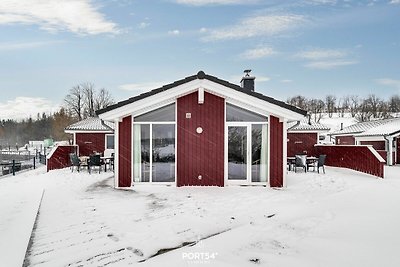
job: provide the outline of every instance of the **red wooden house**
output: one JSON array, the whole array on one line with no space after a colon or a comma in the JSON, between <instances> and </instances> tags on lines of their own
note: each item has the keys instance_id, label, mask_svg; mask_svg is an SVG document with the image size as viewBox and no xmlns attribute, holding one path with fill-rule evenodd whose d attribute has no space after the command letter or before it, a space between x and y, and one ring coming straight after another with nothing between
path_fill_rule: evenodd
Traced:
<instances>
[{"instance_id":1,"label":"red wooden house","mask_svg":"<svg viewBox=\"0 0 400 267\"><path fill-rule=\"evenodd\" d=\"M339 131L332 133L331 136L335 137L336 145L371 145L382 157L386 161L388 165L400 164L400 118L393 118L389 119L385 119L366 122L362 122L346 127Z\"/></svg>"},{"instance_id":2,"label":"red wooden house","mask_svg":"<svg viewBox=\"0 0 400 267\"><path fill-rule=\"evenodd\" d=\"M65 132L73 135L73 145L76 145L80 156L89 156L89 155L97 152L99 153L103 153L107 151L113 152L114 148L114 122L103 122L100 118L94 117L90 117L88 118L73 124L65 128Z\"/></svg>"},{"instance_id":3,"label":"red wooden house","mask_svg":"<svg viewBox=\"0 0 400 267\"><path fill-rule=\"evenodd\" d=\"M314 156L318 156L315 150L315 145L320 143L320 138L326 136L330 129L329 127L320 123L313 121L308 118L304 118L304 119L296 122L292 122L288 123L287 138L287 156L292 157L298 154L305 154Z\"/></svg>"},{"instance_id":4,"label":"red wooden house","mask_svg":"<svg viewBox=\"0 0 400 267\"><path fill-rule=\"evenodd\" d=\"M248 75L242 78L242 87L200 71L196 74L118 103L97 112L100 118L105 121L115 122L115 187L128 187L142 183L167 183L182 186L198 185L203 186L224 186L234 184L259 184L280 187L285 184L286 152L286 121L301 120L307 112L254 91L254 78Z\"/></svg>"}]
</instances>

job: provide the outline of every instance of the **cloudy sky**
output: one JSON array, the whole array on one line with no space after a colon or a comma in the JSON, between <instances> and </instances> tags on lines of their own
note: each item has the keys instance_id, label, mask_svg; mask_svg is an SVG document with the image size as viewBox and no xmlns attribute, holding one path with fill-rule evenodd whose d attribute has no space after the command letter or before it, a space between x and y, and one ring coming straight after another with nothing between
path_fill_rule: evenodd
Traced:
<instances>
[{"instance_id":1,"label":"cloudy sky","mask_svg":"<svg viewBox=\"0 0 400 267\"><path fill-rule=\"evenodd\" d=\"M238 84L243 70L250 67L257 78L256 90L276 98L284 100L293 95L302 94L308 97L323 97L327 94L345 95L354 94L362 96L374 93L384 98L400 93L400 0L373 0L369 1L329 0L145 0L0 0L0 118L19 118L40 112L56 110L71 87L82 82L93 82L98 88L105 87L110 91L116 100L123 100L144 90L151 89L203 70L207 73Z\"/></svg>"}]
</instances>

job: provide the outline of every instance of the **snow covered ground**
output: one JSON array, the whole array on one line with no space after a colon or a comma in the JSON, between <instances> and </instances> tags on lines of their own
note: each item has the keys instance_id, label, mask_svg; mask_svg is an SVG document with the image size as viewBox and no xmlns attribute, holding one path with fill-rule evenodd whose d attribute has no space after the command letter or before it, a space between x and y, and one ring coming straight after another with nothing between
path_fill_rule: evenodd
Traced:
<instances>
[{"instance_id":1,"label":"snow covered ground","mask_svg":"<svg viewBox=\"0 0 400 267\"><path fill-rule=\"evenodd\" d=\"M400 266L400 211L400 167L386 168L386 179L380 179L350 170L327 167L326 174L308 173L288 173L288 187L280 190L263 187L187 187L177 188L168 186L140 185L131 190L113 190L112 172L88 175L85 171L71 173L69 169L46 172L43 168L0 179L0 263L10 262L21 255L7 245L27 237L21 232L15 235L21 227L21 218L31 217L35 204L28 204L26 200L33 199L35 203L44 188L44 194L33 238L33 243L28 254L29 266L241 266L386 266Z\"/></svg>"}]
</instances>

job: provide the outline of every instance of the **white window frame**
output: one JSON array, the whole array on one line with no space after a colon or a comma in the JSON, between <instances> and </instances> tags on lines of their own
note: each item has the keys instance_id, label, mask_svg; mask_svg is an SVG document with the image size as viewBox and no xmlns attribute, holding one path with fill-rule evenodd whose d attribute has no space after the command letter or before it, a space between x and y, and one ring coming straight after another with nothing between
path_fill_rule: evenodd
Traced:
<instances>
[{"instance_id":1,"label":"white window frame","mask_svg":"<svg viewBox=\"0 0 400 267\"><path fill-rule=\"evenodd\" d=\"M137 185L142 184L147 184L172 185L177 183L177 132L176 121L162 122L137 122L133 121L132 126L132 133L134 128L133 124L134 125L149 125L150 137L150 166L149 181L147 182L138 181L134 181L134 176L132 175L132 182ZM153 143L153 126L154 124L161 125L174 125L175 133L175 152L174 150L175 156L174 171L175 175L174 180L173 182L155 182L152 180L153 156L152 151L154 150L152 149ZM142 173L141 170L142 166L141 163L139 166L140 178ZM132 173L133 175L133 167L134 161L133 154L132 156ZM132 134L132 152L133 150L134 134Z\"/></svg>"},{"instance_id":2,"label":"white window frame","mask_svg":"<svg viewBox=\"0 0 400 267\"><path fill-rule=\"evenodd\" d=\"M115 150L115 134L105 134L105 150L110 149ZM107 137L109 136L113 136L114 138L114 148L108 148L107 145Z\"/></svg>"}]
</instances>

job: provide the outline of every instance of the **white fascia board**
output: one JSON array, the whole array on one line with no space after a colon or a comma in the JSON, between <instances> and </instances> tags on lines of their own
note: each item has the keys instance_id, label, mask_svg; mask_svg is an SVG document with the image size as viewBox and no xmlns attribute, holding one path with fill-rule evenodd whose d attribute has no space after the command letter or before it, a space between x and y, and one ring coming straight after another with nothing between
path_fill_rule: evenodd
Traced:
<instances>
[{"instance_id":1,"label":"white fascia board","mask_svg":"<svg viewBox=\"0 0 400 267\"><path fill-rule=\"evenodd\" d=\"M300 131L292 130L287 130L287 132L292 134L293 133L319 133L319 134L323 133L327 133L330 131L328 130L298 130Z\"/></svg>"},{"instance_id":2,"label":"white fascia board","mask_svg":"<svg viewBox=\"0 0 400 267\"><path fill-rule=\"evenodd\" d=\"M384 137L382 136L355 136L355 140L358 141L385 141Z\"/></svg>"},{"instance_id":3,"label":"white fascia board","mask_svg":"<svg viewBox=\"0 0 400 267\"><path fill-rule=\"evenodd\" d=\"M300 114L244 93L237 91L233 89L205 79L197 79L167 90L134 102L99 115L101 119L110 121L132 115L136 116L159 107L172 103L178 98L196 91L201 88L208 92L226 99L226 101L233 104L265 116L272 115L281 119L296 120L300 120L304 118L304 116Z\"/></svg>"},{"instance_id":4,"label":"white fascia board","mask_svg":"<svg viewBox=\"0 0 400 267\"><path fill-rule=\"evenodd\" d=\"M113 134L115 132L113 131L101 131L91 130L93 131L85 130L65 130L64 132L69 134L82 133L98 133L111 134L109 133Z\"/></svg>"}]
</instances>

